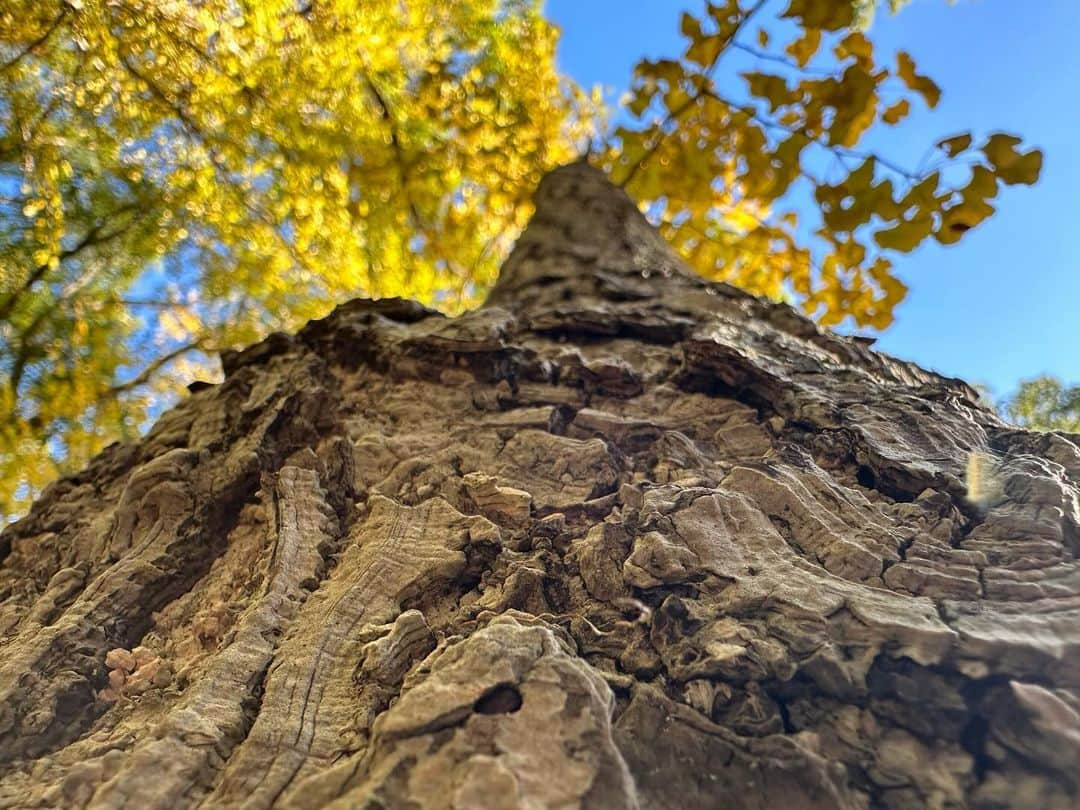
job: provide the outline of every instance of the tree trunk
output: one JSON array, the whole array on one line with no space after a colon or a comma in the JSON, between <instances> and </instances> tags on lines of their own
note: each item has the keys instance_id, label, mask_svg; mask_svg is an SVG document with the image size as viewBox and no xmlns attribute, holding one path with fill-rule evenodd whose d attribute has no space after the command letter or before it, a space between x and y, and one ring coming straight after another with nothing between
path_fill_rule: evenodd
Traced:
<instances>
[{"instance_id":1,"label":"tree trunk","mask_svg":"<svg viewBox=\"0 0 1080 810\"><path fill-rule=\"evenodd\" d=\"M1080 789L1080 447L1075 436L1012 430L980 406L968 385L870 351L867 341L824 333L792 310L690 275L622 193L581 163L552 173L537 191L537 211L485 306L453 321L406 300L351 301L322 321L223 358L226 382L197 390L136 443L112 445L81 474L58 481L0 541L0 807L230 807L495 808L1076 808Z\"/></svg>"}]
</instances>

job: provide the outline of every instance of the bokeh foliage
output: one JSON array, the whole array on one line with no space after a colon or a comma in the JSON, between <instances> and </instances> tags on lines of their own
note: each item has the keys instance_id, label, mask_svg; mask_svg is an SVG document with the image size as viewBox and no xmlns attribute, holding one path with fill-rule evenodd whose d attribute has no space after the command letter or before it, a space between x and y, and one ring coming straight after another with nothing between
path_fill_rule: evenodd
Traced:
<instances>
[{"instance_id":1,"label":"bokeh foliage","mask_svg":"<svg viewBox=\"0 0 1080 810\"><path fill-rule=\"evenodd\" d=\"M1048 375L1042 375L1021 382L1016 392L1006 399L1002 405L1003 412L1012 422L1028 429L1043 431L1061 431L1080 434L1080 385L1067 386L1058 378Z\"/></svg>"},{"instance_id":2,"label":"bokeh foliage","mask_svg":"<svg viewBox=\"0 0 1080 810\"><path fill-rule=\"evenodd\" d=\"M992 213L1000 185L1035 182L1042 158L1008 134L952 136L931 147L931 165L907 169L858 146L872 127L899 125L915 104L936 105L941 91L905 54L884 65L862 28L874 6L869 0L724 0L680 19L688 47L680 57L639 63L620 127L610 131L598 92L587 93L557 71L556 34L537 0L248 0L7 0L0 9L0 516L14 514L57 473L79 467L108 441L132 436L195 375L213 376L215 351L253 341L272 329L292 329L349 297L399 295L417 298L454 313L479 301L530 212L528 198L543 172L591 147L592 158L641 201L674 246L703 274L794 302L823 322L884 328L906 288L893 272L893 257L931 239L950 245ZM769 68L722 75L726 57L737 53Z\"/></svg>"}]
</instances>

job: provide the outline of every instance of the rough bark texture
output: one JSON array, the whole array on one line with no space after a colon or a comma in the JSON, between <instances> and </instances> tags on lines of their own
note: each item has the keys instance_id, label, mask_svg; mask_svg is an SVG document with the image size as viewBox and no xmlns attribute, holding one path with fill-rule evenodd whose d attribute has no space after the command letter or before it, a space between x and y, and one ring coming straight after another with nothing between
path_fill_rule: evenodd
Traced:
<instances>
[{"instance_id":1,"label":"rough bark texture","mask_svg":"<svg viewBox=\"0 0 1080 810\"><path fill-rule=\"evenodd\" d=\"M404 300L354 301L293 337L279 335L224 360L226 382L196 391L138 443L112 445L83 472L52 485L26 518L0 536L0 807L222 807L503 808L1076 808L1080 786L1080 597L1077 436L1014 431L977 405L970 387L870 351L867 342L824 333L791 310L691 276L622 194L581 164L549 175L538 192L537 212L485 307L453 321ZM964 465L980 449L1003 458L1002 487L978 505L965 498Z\"/></svg>"}]
</instances>

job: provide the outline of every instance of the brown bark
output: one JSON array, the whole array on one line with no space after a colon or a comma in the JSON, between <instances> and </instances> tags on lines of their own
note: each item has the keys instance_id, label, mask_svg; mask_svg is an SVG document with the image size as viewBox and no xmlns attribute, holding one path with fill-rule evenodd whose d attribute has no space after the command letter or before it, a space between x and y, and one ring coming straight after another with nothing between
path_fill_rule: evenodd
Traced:
<instances>
[{"instance_id":1,"label":"brown bark","mask_svg":"<svg viewBox=\"0 0 1080 810\"><path fill-rule=\"evenodd\" d=\"M485 307L452 321L405 300L352 301L324 320L225 358L226 382L196 391L136 443L111 446L83 472L52 485L26 518L0 536L0 807L679 808L1075 808L1080 784L1080 593L1077 436L1014 431L977 405L970 387L871 351L865 342L824 333L792 310L689 275L624 195L578 164L549 175L538 192L537 212ZM1002 489L976 505L966 498L964 465L977 450L1002 458Z\"/></svg>"}]
</instances>

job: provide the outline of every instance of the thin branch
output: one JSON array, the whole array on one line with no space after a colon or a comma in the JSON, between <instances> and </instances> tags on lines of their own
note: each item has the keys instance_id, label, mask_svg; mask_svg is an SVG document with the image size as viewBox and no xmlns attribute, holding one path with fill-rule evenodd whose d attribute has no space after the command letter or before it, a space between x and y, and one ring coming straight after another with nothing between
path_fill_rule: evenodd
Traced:
<instances>
[{"instance_id":1,"label":"thin branch","mask_svg":"<svg viewBox=\"0 0 1080 810\"><path fill-rule=\"evenodd\" d=\"M154 360L138 374L130 380L110 387L106 392L106 396L114 397L138 387L146 384L159 371L166 365L181 356L190 352L201 349L205 342L205 338L201 338L186 344L182 345Z\"/></svg>"},{"instance_id":2,"label":"thin branch","mask_svg":"<svg viewBox=\"0 0 1080 810\"><path fill-rule=\"evenodd\" d=\"M800 65L795 61L779 55L759 50L742 42L732 41L729 46L762 60L778 63L798 72L810 75L833 75L833 71L826 68L815 68Z\"/></svg>"},{"instance_id":3,"label":"thin branch","mask_svg":"<svg viewBox=\"0 0 1080 810\"><path fill-rule=\"evenodd\" d=\"M465 268L450 259L450 255L443 247L436 228L430 227L421 214L411 194L409 183L412 165L406 160L405 152L398 132L397 123L385 98L369 75L365 72L364 80L379 108L381 118L387 123L399 175L399 181L413 227L431 243L438 255L463 283L469 278L469 273Z\"/></svg>"},{"instance_id":4,"label":"thin branch","mask_svg":"<svg viewBox=\"0 0 1080 810\"><path fill-rule=\"evenodd\" d=\"M254 204L235 183L231 177L231 170L226 160L212 143L207 135L186 110L178 103L173 101L165 91L137 68L125 56L119 59L129 73L145 85L152 95L177 117L182 127L192 140L203 148L223 186L230 190L241 206L270 229L275 234L297 264L303 266L305 261L292 243L278 232L278 225L271 216Z\"/></svg>"},{"instance_id":5,"label":"thin branch","mask_svg":"<svg viewBox=\"0 0 1080 810\"><path fill-rule=\"evenodd\" d=\"M15 356L9 379L9 386L13 395L18 396L18 389L27 366L34 358L35 345L28 340L44 325L50 312L50 308L43 308L25 330L18 336L19 344L19 349Z\"/></svg>"},{"instance_id":6,"label":"thin branch","mask_svg":"<svg viewBox=\"0 0 1080 810\"><path fill-rule=\"evenodd\" d=\"M416 229L426 233L428 229L425 225L421 216L408 190L408 173L409 169L397 129L397 124L384 97L370 76L365 72L363 77L366 86L375 100L380 112L380 117L388 124L392 147L394 151L399 173L399 181L403 191L413 224Z\"/></svg>"},{"instance_id":7,"label":"thin branch","mask_svg":"<svg viewBox=\"0 0 1080 810\"><path fill-rule=\"evenodd\" d=\"M116 298L114 302L125 306L164 309L185 309L190 306L181 301L159 300L144 299Z\"/></svg>"}]
</instances>

